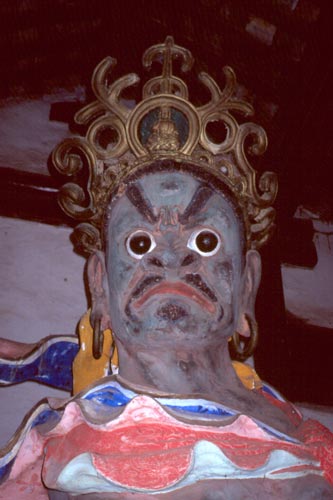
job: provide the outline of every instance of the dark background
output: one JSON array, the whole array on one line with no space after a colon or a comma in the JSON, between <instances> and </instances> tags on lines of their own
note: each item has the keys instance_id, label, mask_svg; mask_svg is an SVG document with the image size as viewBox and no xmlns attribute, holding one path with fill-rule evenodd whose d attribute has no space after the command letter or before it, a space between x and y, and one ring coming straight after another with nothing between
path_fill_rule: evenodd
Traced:
<instances>
[{"instance_id":1,"label":"dark background","mask_svg":"<svg viewBox=\"0 0 333 500\"><path fill-rule=\"evenodd\" d=\"M176 43L189 49L196 60L193 76L189 80L190 98L200 103L207 97L195 78L196 73L203 70L209 73L223 86L222 67L227 64L234 68L243 93L254 105L256 112L254 120L266 129L269 139L268 151L258 165L258 170L272 170L278 173L280 189L276 205L278 212L278 229L271 243L263 250L264 272L257 310L261 336L256 356L256 366L260 374L293 400L333 405L331 366L333 359L333 334L322 328L307 325L285 313L280 266L281 262L310 268L316 264L316 252L312 242L313 232L311 221L292 219L298 205L303 205L317 212L325 220L333 220L331 164L333 155L331 124L333 107L332 90L333 75L331 2L316 0L255 0L130 1L95 0L0 0L0 98L4 104L8 98L18 101L36 99L61 87L70 90L80 84L87 88L87 101L94 100L89 85L95 65L108 54L119 60L113 73L115 78L132 71L142 75L141 56L149 46L163 41L167 35L173 35ZM57 207L56 196L36 188L43 186L58 187L57 180L47 176L8 169L6 165L0 165L1 214L57 224L72 224ZM51 105L50 119L66 122L73 128L73 114L83 103L58 102Z\"/></svg>"}]
</instances>

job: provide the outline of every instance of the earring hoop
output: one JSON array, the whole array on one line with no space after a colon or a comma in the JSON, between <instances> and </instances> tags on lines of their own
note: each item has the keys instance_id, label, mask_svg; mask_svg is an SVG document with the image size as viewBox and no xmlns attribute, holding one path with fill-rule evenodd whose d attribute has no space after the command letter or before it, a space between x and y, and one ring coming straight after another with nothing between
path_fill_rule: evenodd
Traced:
<instances>
[{"instance_id":1,"label":"earring hoop","mask_svg":"<svg viewBox=\"0 0 333 500\"><path fill-rule=\"evenodd\" d=\"M231 350L234 358L239 361L244 361L252 355L257 345L258 339L258 326L256 321L246 314L245 313L245 318L249 326L250 331L250 335L249 339L243 337L240 340L240 335L236 330L231 339Z\"/></svg>"},{"instance_id":2,"label":"earring hoop","mask_svg":"<svg viewBox=\"0 0 333 500\"><path fill-rule=\"evenodd\" d=\"M95 359L100 359L101 355L102 357L103 347L104 337L104 333L101 329L101 318L97 318L94 322L93 329L93 355Z\"/></svg>"}]
</instances>

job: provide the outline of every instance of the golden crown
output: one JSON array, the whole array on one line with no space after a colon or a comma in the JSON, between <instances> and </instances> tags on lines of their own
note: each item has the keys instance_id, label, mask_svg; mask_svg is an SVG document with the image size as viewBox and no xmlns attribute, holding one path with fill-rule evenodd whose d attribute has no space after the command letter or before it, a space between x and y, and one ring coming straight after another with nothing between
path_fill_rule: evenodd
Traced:
<instances>
[{"instance_id":1,"label":"golden crown","mask_svg":"<svg viewBox=\"0 0 333 500\"><path fill-rule=\"evenodd\" d=\"M75 122L88 126L86 136L69 138L60 143L53 152L53 162L59 172L74 179L62 187L59 194L59 203L67 214L82 221L73 232L77 246L87 254L102 248L103 224L104 216L112 191L131 174L142 167L157 160L166 159L194 164L218 177L231 189L244 213L248 248L259 248L269 237L274 225L275 212L272 207L277 191L277 179L273 172L264 172L257 181L257 174L248 161L247 154L261 155L267 147L267 138L264 129L252 122L238 123L232 112L240 113L246 117L254 113L252 105L237 98L235 72L228 66L223 68L226 83L223 91L208 73L201 72L198 77L210 92L210 100L206 104L196 107L189 101L187 84L173 73L173 63L176 58L182 61L181 72L188 72L193 64L192 54L186 49L174 44L173 38L169 36L164 43L152 46L143 54L143 66L149 70L155 59L162 64L162 74L147 81L143 87L141 101L132 107L121 97L123 90L139 82L139 77L131 72L110 84L110 71L117 61L109 56L99 63L93 74L92 87L97 100L86 106L75 115ZM217 143L209 136L208 127L211 122L219 122L226 132L221 143ZM251 144L245 152L245 144L250 137Z\"/></svg>"}]
</instances>

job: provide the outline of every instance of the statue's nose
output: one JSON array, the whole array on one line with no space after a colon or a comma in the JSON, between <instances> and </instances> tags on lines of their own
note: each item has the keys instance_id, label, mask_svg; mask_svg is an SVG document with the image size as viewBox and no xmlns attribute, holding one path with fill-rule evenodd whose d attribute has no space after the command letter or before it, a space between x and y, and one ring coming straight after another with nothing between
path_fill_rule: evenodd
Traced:
<instances>
[{"instance_id":1,"label":"statue's nose","mask_svg":"<svg viewBox=\"0 0 333 500\"><path fill-rule=\"evenodd\" d=\"M171 270L187 271L195 269L199 263L199 255L189 249L185 246L180 245L177 241L166 245L159 249L157 246L147 257L146 264L150 269Z\"/></svg>"}]
</instances>

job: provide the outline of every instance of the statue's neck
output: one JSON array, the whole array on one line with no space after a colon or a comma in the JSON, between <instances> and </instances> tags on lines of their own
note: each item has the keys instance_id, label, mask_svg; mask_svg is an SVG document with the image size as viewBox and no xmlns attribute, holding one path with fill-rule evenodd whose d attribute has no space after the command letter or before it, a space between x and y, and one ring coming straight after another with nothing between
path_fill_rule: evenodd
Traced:
<instances>
[{"instance_id":1,"label":"statue's neck","mask_svg":"<svg viewBox=\"0 0 333 500\"><path fill-rule=\"evenodd\" d=\"M221 345L203 349L199 348L182 349L177 346L165 349L159 348L155 350L150 346L144 349L136 347L136 350L119 349L120 368L119 375L130 383L146 387L150 390L161 391L165 393L187 395L200 394L215 400L228 399L227 393L239 390L240 383L232 366L228 351L227 343Z\"/></svg>"},{"instance_id":2,"label":"statue's neck","mask_svg":"<svg viewBox=\"0 0 333 500\"><path fill-rule=\"evenodd\" d=\"M170 395L199 396L221 403L238 412L258 419L283 432L289 433L293 431L294 426L289 419L281 410L270 403L258 392L246 389L236 374L229 356L227 341L222 345L201 349L172 347L153 349L151 345L147 348L138 348L130 350L118 346L119 354L119 376L135 390L153 393L161 393Z\"/></svg>"}]
</instances>

